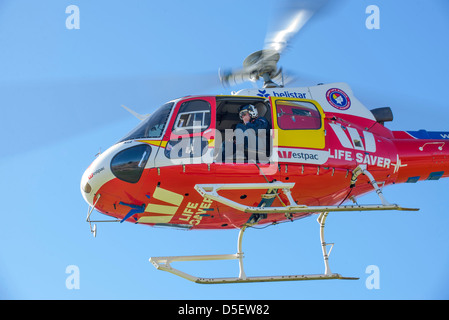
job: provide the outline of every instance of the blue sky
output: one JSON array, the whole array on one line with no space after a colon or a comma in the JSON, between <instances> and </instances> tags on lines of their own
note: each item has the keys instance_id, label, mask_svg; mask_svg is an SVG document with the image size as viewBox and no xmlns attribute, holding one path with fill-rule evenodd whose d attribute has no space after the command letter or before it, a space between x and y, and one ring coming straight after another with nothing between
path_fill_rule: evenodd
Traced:
<instances>
[{"instance_id":1,"label":"blue sky","mask_svg":"<svg viewBox=\"0 0 449 320\"><path fill-rule=\"evenodd\" d=\"M420 212L340 213L329 214L326 226L326 241L335 243L330 259L331 271L361 278L357 281L325 281L216 285L198 285L155 269L147 260L152 256L235 253L238 231L180 231L129 224L98 224L98 238L93 238L85 221L87 208L78 188L81 176L98 151L108 148L135 126L138 121L120 107L123 103L141 113L149 113L166 101L183 95L205 93L227 93L235 88L225 89L217 85L216 75L219 67L238 67L247 55L263 47L266 31L276 9L275 1L82 1L2 1L0 7L0 95L2 147L0 151L2 219L0 226L0 299L11 299L449 299L449 255L445 245L449 241L448 180L430 181L386 187L383 193L389 201L408 207L420 207ZM449 111L447 95L449 6L445 0L420 1L348 0L335 2L324 14L312 19L293 41L281 59L281 66L302 78L302 83L345 81L351 86L355 94L368 108L390 105L396 118L386 126L394 130L448 130ZM323 271L318 224L313 217L260 230L250 229L244 235L245 269L248 275L319 273ZM239 270L236 260L177 266L201 275L235 276ZM368 30L365 25L367 5L376 4L380 10L380 30ZM67 30L65 8L73 4L80 8L80 30ZM76 265L80 272L80 288L68 290L66 267ZM366 267L376 265L380 273L380 288L368 290ZM373 194L360 199L364 204L378 201ZM101 215L95 212L93 218L102 219Z\"/></svg>"}]
</instances>

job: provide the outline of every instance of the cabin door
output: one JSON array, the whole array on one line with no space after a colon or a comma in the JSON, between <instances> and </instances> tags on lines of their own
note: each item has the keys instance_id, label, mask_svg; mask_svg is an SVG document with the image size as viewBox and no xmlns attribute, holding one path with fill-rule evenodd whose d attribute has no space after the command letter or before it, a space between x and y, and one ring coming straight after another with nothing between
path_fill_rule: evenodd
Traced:
<instances>
[{"instance_id":1,"label":"cabin door","mask_svg":"<svg viewBox=\"0 0 449 320\"><path fill-rule=\"evenodd\" d=\"M273 108L273 125L275 136L274 142L276 147L283 148L301 148L324 149L325 145L324 114L323 110L316 101L304 99L280 98L270 97Z\"/></svg>"}]
</instances>

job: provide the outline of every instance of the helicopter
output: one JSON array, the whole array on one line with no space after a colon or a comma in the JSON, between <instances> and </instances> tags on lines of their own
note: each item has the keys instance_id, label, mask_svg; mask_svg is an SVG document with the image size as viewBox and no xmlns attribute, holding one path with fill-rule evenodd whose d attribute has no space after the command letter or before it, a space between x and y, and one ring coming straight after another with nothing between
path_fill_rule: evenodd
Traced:
<instances>
[{"instance_id":1,"label":"helicopter","mask_svg":"<svg viewBox=\"0 0 449 320\"><path fill-rule=\"evenodd\" d=\"M87 220L95 237L97 231L95 223L114 221L191 230L219 230L238 229L237 253L220 255L151 257L150 261L156 268L198 283L230 283L338 279L358 279L331 272L328 259L333 245L325 241L324 231L327 215L332 212L392 210L419 210L390 203L383 194L383 187L400 183L415 183L422 180L437 180L449 176L449 149L446 142L449 138L449 132L413 131L391 131L383 124L393 120L392 110L387 107L370 110L359 101L347 83L332 83L301 87L289 87L283 84L283 70L277 66L281 54L291 39L312 16L325 5L326 1L299 1L292 19L286 22L287 26L269 37L265 48L250 55L243 62L243 69L220 72L219 76L223 84L263 80L262 88L243 89L228 95L203 95L182 97L167 102L151 114L142 115L124 107L142 122L109 149L99 154L81 178L81 193L89 206ZM244 232L248 227L273 225L299 219L317 215L325 271L319 274L248 277L244 271L242 245ZM239 276L229 278L203 278L188 274L173 267L170 263L184 261L223 260L239 260ZM268 124L266 130L241 132L237 128L242 121L240 110L251 105L257 116L265 119ZM373 191L379 196L379 204L359 204L356 198ZM93 209L116 220L91 220Z\"/></svg>"}]
</instances>

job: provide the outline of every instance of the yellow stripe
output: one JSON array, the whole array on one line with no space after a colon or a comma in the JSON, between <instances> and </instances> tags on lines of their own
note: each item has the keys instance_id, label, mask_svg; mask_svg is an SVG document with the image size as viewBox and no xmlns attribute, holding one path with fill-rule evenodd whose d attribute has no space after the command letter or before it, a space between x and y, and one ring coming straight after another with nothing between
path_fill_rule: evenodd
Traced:
<instances>
[{"instance_id":1,"label":"yellow stripe","mask_svg":"<svg viewBox=\"0 0 449 320\"><path fill-rule=\"evenodd\" d=\"M155 216L143 216L137 221L140 223L169 223L175 214L183 200L184 196L168 190L158 187L157 186L153 194L153 197L166 203L173 204L171 205L165 205L155 204L149 203L146 208L144 212L155 213L159 215Z\"/></svg>"},{"instance_id":2,"label":"yellow stripe","mask_svg":"<svg viewBox=\"0 0 449 320\"><path fill-rule=\"evenodd\" d=\"M145 210L145 212L159 213L162 214L168 214L173 216L176 212L178 208L177 206L170 206L154 204L148 204L148 205Z\"/></svg>"},{"instance_id":3,"label":"yellow stripe","mask_svg":"<svg viewBox=\"0 0 449 320\"><path fill-rule=\"evenodd\" d=\"M176 206L179 206L182 202L184 197L181 195L171 191L158 187L157 186L153 195L154 198Z\"/></svg>"},{"instance_id":4,"label":"yellow stripe","mask_svg":"<svg viewBox=\"0 0 449 320\"><path fill-rule=\"evenodd\" d=\"M141 217L138 221L138 223L169 223L173 216L171 215L164 215L162 216L145 216Z\"/></svg>"},{"instance_id":5,"label":"yellow stripe","mask_svg":"<svg viewBox=\"0 0 449 320\"><path fill-rule=\"evenodd\" d=\"M145 143L159 147L159 146L165 148L167 143L167 141L153 140L136 140L139 142Z\"/></svg>"}]
</instances>

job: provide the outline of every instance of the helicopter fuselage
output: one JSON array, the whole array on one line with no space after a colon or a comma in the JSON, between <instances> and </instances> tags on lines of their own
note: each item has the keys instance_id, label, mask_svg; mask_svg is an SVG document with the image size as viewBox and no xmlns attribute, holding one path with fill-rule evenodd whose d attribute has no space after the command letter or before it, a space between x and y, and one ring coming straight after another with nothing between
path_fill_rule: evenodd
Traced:
<instances>
[{"instance_id":1,"label":"helicopter fuselage","mask_svg":"<svg viewBox=\"0 0 449 320\"><path fill-rule=\"evenodd\" d=\"M364 166L381 186L399 183L414 183L421 180L435 180L449 176L449 133L420 131L411 132L390 130L384 126L384 122L393 120L388 108L375 112L369 111L353 94L349 86L342 82L301 88L269 88L243 90L230 96L190 96L171 101L163 106L120 141L98 156L85 172L81 181L81 191L86 201L99 212L123 221L156 226L169 226L191 229L219 229L240 228L252 218L252 214L202 196L195 187L202 184L233 185L243 183L257 184L279 182L292 183L291 196L296 203L307 206L334 206L374 190L368 178L362 175L355 184L351 184L354 170L359 166ZM250 103L258 109L258 116L265 118L269 124L268 131L260 136L256 132L258 150L254 153L248 152L248 141L241 154L237 153L235 127L239 122L239 107ZM288 204L287 196L278 190L262 191L256 188L221 190L221 196L248 207L268 206L279 207ZM314 212L294 212L289 215L274 213L257 218L258 224L267 224L303 218ZM235 149L223 147L228 143ZM239 142L251 140L247 136Z\"/></svg>"}]
</instances>

